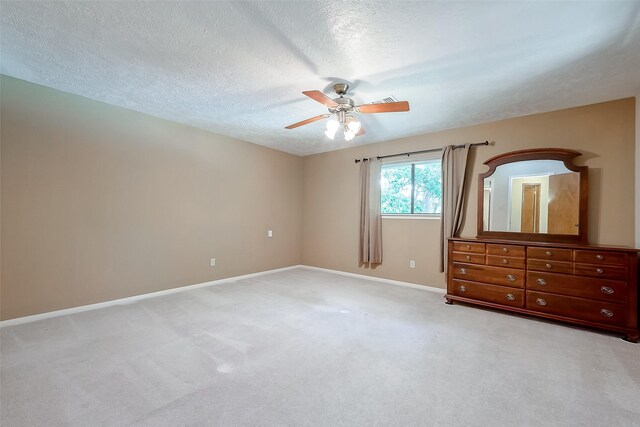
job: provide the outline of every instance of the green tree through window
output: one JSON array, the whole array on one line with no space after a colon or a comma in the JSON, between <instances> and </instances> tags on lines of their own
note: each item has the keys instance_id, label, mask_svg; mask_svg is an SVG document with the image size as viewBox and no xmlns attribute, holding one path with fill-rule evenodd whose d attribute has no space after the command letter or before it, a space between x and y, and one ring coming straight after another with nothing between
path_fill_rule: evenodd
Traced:
<instances>
[{"instance_id":1,"label":"green tree through window","mask_svg":"<svg viewBox=\"0 0 640 427\"><path fill-rule=\"evenodd\" d=\"M439 214L441 210L441 164L439 160L434 160L399 164L383 165L381 172L381 214Z\"/></svg>"}]
</instances>

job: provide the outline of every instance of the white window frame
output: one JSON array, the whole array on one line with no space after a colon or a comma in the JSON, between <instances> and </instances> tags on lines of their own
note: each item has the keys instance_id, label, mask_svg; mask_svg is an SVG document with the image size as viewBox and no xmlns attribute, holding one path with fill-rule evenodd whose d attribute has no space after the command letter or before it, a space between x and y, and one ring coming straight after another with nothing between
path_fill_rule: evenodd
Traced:
<instances>
[{"instance_id":1,"label":"white window frame","mask_svg":"<svg viewBox=\"0 0 640 427\"><path fill-rule=\"evenodd\" d=\"M432 161L441 159L441 154L438 152L434 153L426 153L419 155L412 155L407 158L391 158L387 160L382 160L382 167L388 166L412 164ZM441 213L397 213L399 214L382 213L382 219L395 219L404 220L408 219L419 220L441 220Z\"/></svg>"}]
</instances>

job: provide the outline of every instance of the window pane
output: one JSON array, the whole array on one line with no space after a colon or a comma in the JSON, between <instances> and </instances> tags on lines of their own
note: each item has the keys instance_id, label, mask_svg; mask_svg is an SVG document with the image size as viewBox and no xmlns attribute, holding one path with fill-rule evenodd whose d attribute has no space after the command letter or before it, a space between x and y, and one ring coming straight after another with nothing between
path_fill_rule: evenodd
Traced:
<instances>
[{"instance_id":1,"label":"window pane","mask_svg":"<svg viewBox=\"0 0 640 427\"><path fill-rule=\"evenodd\" d=\"M439 160L415 164L415 191L414 195L415 199L414 213L421 213L436 214L441 212L441 164Z\"/></svg>"},{"instance_id":2,"label":"window pane","mask_svg":"<svg viewBox=\"0 0 640 427\"><path fill-rule=\"evenodd\" d=\"M411 194L412 190L411 175L411 164L383 166L381 172L381 210L382 214L411 214Z\"/></svg>"}]
</instances>

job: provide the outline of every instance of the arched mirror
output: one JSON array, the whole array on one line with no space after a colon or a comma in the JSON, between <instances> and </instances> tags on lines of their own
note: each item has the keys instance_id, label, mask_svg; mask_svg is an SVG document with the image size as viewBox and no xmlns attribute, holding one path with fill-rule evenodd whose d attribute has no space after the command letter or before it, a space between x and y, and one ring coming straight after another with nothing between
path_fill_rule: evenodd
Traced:
<instances>
[{"instance_id":1,"label":"arched mirror","mask_svg":"<svg viewBox=\"0 0 640 427\"><path fill-rule=\"evenodd\" d=\"M478 237L515 240L525 240L543 242L566 242L587 243L587 217L588 175L587 166L575 166L572 160L582 154L577 151L553 148L516 151L499 155L483 163L489 167L488 171L479 175L478 202Z\"/></svg>"}]
</instances>

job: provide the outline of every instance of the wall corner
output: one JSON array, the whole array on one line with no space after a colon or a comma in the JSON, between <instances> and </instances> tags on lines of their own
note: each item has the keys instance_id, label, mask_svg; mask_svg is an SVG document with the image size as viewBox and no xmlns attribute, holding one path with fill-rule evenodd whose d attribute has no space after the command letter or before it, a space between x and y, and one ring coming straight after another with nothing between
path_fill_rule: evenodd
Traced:
<instances>
[{"instance_id":1,"label":"wall corner","mask_svg":"<svg viewBox=\"0 0 640 427\"><path fill-rule=\"evenodd\" d=\"M634 212L635 218L635 247L640 249L640 174L640 92L635 98L635 184L634 188L635 204L635 208Z\"/></svg>"}]
</instances>

